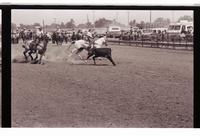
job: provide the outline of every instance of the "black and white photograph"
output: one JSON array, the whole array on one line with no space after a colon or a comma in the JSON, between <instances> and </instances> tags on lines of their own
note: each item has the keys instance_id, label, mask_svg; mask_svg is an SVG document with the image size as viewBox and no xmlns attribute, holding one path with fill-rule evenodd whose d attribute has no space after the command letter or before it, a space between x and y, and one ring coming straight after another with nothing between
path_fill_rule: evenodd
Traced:
<instances>
[{"instance_id":1,"label":"black and white photograph","mask_svg":"<svg viewBox=\"0 0 200 136\"><path fill-rule=\"evenodd\" d=\"M1 9L0 12L0 86L2 89L2 42L1 29L1 23L2 25L1 20ZM1 118L2 116L0 112L0 114L0 120L1 122ZM2 92L0 92L0 96L2 97ZM1 104L2 104L2 100L0 103ZM0 108L1 110L3 109L1 108ZM0 99L1 101L1 97ZM0 126L1 126L1 125L0 124Z\"/></svg>"},{"instance_id":2,"label":"black and white photograph","mask_svg":"<svg viewBox=\"0 0 200 136\"><path fill-rule=\"evenodd\" d=\"M86 128L193 128L193 62L193 39L194 21L193 10L122 10L118 9L114 10L76 9L55 10L47 9L42 10L38 9L11 9L11 62L12 106L11 110L12 114L12 127L21 127Z\"/></svg>"}]
</instances>

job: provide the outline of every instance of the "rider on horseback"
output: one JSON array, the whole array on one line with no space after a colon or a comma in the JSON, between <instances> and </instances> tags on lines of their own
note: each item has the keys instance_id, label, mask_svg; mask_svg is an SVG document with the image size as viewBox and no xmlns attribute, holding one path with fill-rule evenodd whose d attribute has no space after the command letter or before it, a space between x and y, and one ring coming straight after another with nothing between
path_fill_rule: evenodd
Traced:
<instances>
[{"instance_id":1,"label":"rider on horseback","mask_svg":"<svg viewBox=\"0 0 200 136\"><path fill-rule=\"evenodd\" d=\"M93 35L91 31L91 29L89 29L86 35L87 36L87 40L89 43L89 47L94 46L94 39Z\"/></svg>"},{"instance_id":2,"label":"rider on horseback","mask_svg":"<svg viewBox=\"0 0 200 136\"><path fill-rule=\"evenodd\" d=\"M38 27L37 31L36 32L36 36L34 41L35 43L33 47L33 51L36 52L37 48L37 46L40 46L41 41L44 34L44 33L41 27Z\"/></svg>"},{"instance_id":3,"label":"rider on horseback","mask_svg":"<svg viewBox=\"0 0 200 136\"><path fill-rule=\"evenodd\" d=\"M76 37L76 33L74 29L72 31L71 39L71 43L74 44L77 39Z\"/></svg>"},{"instance_id":4,"label":"rider on horseback","mask_svg":"<svg viewBox=\"0 0 200 136\"><path fill-rule=\"evenodd\" d=\"M79 29L76 35L76 39L78 40L83 39L82 31Z\"/></svg>"}]
</instances>

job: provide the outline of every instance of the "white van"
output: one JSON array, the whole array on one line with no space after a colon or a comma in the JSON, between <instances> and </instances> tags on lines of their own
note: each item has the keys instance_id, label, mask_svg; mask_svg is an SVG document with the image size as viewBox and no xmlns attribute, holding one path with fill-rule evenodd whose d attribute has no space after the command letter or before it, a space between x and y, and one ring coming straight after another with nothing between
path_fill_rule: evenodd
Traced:
<instances>
[{"instance_id":1,"label":"white van","mask_svg":"<svg viewBox=\"0 0 200 136\"><path fill-rule=\"evenodd\" d=\"M107 27L107 36L111 38L119 38L121 33L121 28L117 26L111 26Z\"/></svg>"},{"instance_id":2,"label":"white van","mask_svg":"<svg viewBox=\"0 0 200 136\"><path fill-rule=\"evenodd\" d=\"M108 28L108 32L120 32L121 30L121 28L117 26L109 26Z\"/></svg>"},{"instance_id":3,"label":"white van","mask_svg":"<svg viewBox=\"0 0 200 136\"><path fill-rule=\"evenodd\" d=\"M190 33L192 34L193 32L193 22L183 21L182 21L178 23L171 23L168 28L167 31L167 33L172 34L182 34L185 33L183 34Z\"/></svg>"}]
</instances>

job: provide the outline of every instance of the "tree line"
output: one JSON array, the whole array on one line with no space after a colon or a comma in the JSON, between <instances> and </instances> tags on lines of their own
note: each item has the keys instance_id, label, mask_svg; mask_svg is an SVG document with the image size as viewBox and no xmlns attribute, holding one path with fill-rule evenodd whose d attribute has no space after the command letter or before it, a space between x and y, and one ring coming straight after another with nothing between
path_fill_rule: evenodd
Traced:
<instances>
[{"instance_id":1,"label":"tree line","mask_svg":"<svg viewBox=\"0 0 200 136\"><path fill-rule=\"evenodd\" d=\"M123 27L127 26L124 24L122 24L118 22L114 19L115 20L111 20L104 18L100 18L93 23L88 21L89 22L78 24L76 25L75 21L72 19L65 23L64 22L58 23L52 23L49 25L44 25L45 28L48 29L55 29L58 27L62 29L71 28L84 28L82 29L89 28L104 28L109 26L110 25L115 25ZM171 20L167 18L160 17L151 22L146 22L142 21L138 22L134 19L129 21L129 26L133 27L137 27L143 29L143 28L158 27L166 27L170 24ZM22 28L33 29L37 26L43 26L43 25L39 23L32 23L34 24L27 25L23 24L19 24L19 27ZM181 17L178 19L178 23L180 20L184 20L193 21L193 18L190 16L186 16L186 15ZM13 30L17 28L17 25L14 23L12 23L12 26L11 26Z\"/></svg>"}]
</instances>

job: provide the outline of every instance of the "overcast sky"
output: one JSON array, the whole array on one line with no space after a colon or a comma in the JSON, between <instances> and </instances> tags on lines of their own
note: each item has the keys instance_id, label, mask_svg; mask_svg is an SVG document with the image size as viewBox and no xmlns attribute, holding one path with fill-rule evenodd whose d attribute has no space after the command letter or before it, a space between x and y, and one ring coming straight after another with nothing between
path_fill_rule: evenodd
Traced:
<instances>
[{"instance_id":1,"label":"overcast sky","mask_svg":"<svg viewBox=\"0 0 200 136\"><path fill-rule=\"evenodd\" d=\"M63 22L65 23L71 19L72 17L75 21L76 25L78 24L87 22L87 14L90 21L93 23L93 21L103 17L110 20L117 19L118 22L125 24L127 24L128 20L128 11L130 20L136 19L137 22L144 21L146 22L150 20L150 11L148 10L12 10L12 22L17 24L18 26L20 23L27 24L32 24L36 22L42 24L42 20L44 20L45 24L50 24L54 22L59 23ZM179 17L185 15L189 15L193 17L193 11L185 10L172 10L174 11L168 10L152 10L151 13L152 17L152 21L159 17L169 18L171 21L174 17L174 21L177 21Z\"/></svg>"},{"instance_id":2,"label":"overcast sky","mask_svg":"<svg viewBox=\"0 0 200 136\"><path fill-rule=\"evenodd\" d=\"M1 19L2 21L1 11L0 9L0 24L2 24Z\"/></svg>"}]
</instances>

